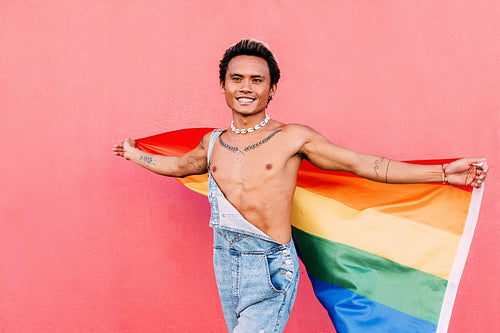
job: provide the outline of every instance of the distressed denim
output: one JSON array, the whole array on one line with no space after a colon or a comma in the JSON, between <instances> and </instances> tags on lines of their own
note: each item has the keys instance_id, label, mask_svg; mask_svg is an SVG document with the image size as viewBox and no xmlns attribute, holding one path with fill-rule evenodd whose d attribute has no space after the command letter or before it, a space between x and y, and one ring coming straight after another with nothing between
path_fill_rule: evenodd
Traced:
<instances>
[{"instance_id":1,"label":"distressed denim","mask_svg":"<svg viewBox=\"0 0 500 333\"><path fill-rule=\"evenodd\" d=\"M272 239L245 219L226 199L209 172L209 184L208 195L211 206L211 215L210 224L213 228L214 238L213 254L214 268L221 303L228 331L234 333L283 332L295 300L300 273L298 259L293 240L286 244L280 244ZM210 141L207 158L209 163L215 141L221 131L214 131Z\"/></svg>"}]
</instances>

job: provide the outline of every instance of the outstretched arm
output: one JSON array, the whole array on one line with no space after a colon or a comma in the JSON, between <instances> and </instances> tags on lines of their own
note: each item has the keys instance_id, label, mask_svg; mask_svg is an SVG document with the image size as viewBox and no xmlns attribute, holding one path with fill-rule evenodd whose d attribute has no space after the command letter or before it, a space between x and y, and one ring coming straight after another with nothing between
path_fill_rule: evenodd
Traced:
<instances>
[{"instance_id":1,"label":"outstretched arm","mask_svg":"<svg viewBox=\"0 0 500 333\"><path fill-rule=\"evenodd\" d=\"M136 148L136 143L133 139L126 138L112 148L115 155L122 157L135 163L151 171L161 175L177 177L184 177L189 175L206 173L207 169L207 152L205 142L208 142L209 132L202 139L198 146L189 152L182 156L167 156L151 154L140 150Z\"/></svg>"},{"instance_id":2,"label":"outstretched arm","mask_svg":"<svg viewBox=\"0 0 500 333\"><path fill-rule=\"evenodd\" d=\"M350 172L362 177L380 182L397 183L448 182L453 185L470 186L478 187L484 182L488 169L485 158L466 158L455 161L447 165L420 165L401 162L378 156L362 154L333 144L320 134L311 129L304 126L302 134L305 140L300 152L304 157L317 167L327 170L344 171Z\"/></svg>"}]
</instances>

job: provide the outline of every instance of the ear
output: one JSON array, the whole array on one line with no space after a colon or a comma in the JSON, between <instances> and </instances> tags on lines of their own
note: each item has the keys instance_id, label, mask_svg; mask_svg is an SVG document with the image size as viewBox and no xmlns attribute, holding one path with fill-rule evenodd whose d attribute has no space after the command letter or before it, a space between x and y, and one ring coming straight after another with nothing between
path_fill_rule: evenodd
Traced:
<instances>
[{"instance_id":1,"label":"ear","mask_svg":"<svg viewBox=\"0 0 500 333\"><path fill-rule=\"evenodd\" d=\"M275 84L273 84L270 88L269 92L269 96L271 96L272 97L275 93L277 89L277 85Z\"/></svg>"},{"instance_id":2,"label":"ear","mask_svg":"<svg viewBox=\"0 0 500 333\"><path fill-rule=\"evenodd\" d=\"M221 91L224 95L225 93L225 86L224 82L220 82Z\"/></svg>"}]
</instances>

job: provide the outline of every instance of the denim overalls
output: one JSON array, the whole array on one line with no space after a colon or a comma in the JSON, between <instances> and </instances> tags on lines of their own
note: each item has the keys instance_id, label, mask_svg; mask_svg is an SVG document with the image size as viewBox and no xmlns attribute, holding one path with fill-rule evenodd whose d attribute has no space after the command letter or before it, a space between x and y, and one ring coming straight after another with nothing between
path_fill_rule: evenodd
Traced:
<instances>
[{"instance_id":1,"label":"denim overalls","mask_svg":"<svg viewBox=\"0 0 500 333\"><path fill-rule=\"evenodd\" d=\"M293 240L286 244L279 244L245 219L225 197L212 177L209 170L208 194L211 210L210 226L213 227L214 237L213 254L214 268L219 294L228 331L233 333L240 332L254 333L261 332L283 332L294 303L299 279L299 263ZM216 140L224 130L215 130L211 136L207 155L208 167Z\"/></svg>"}]
</instances>

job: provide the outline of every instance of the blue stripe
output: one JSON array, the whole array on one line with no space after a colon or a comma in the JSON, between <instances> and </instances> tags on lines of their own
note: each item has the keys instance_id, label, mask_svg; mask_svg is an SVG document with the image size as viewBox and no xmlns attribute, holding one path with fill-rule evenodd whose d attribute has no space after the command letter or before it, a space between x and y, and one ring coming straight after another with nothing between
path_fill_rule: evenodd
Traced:
<instances>
[{"instance_id":1,"label":"blue stripe","mask_svg":"<svg viewBox=\"0 0 500 333\"><path fill-rule=\"evenodd\" d=\"M348 290L319 280L308 274L317 298L326 309L338 333L364 333L368 332L373 333L401 332L408 333L432 333L436 332L436 325L430 322L415 317L373 301Z\"/></svg>"}]
</instances>

